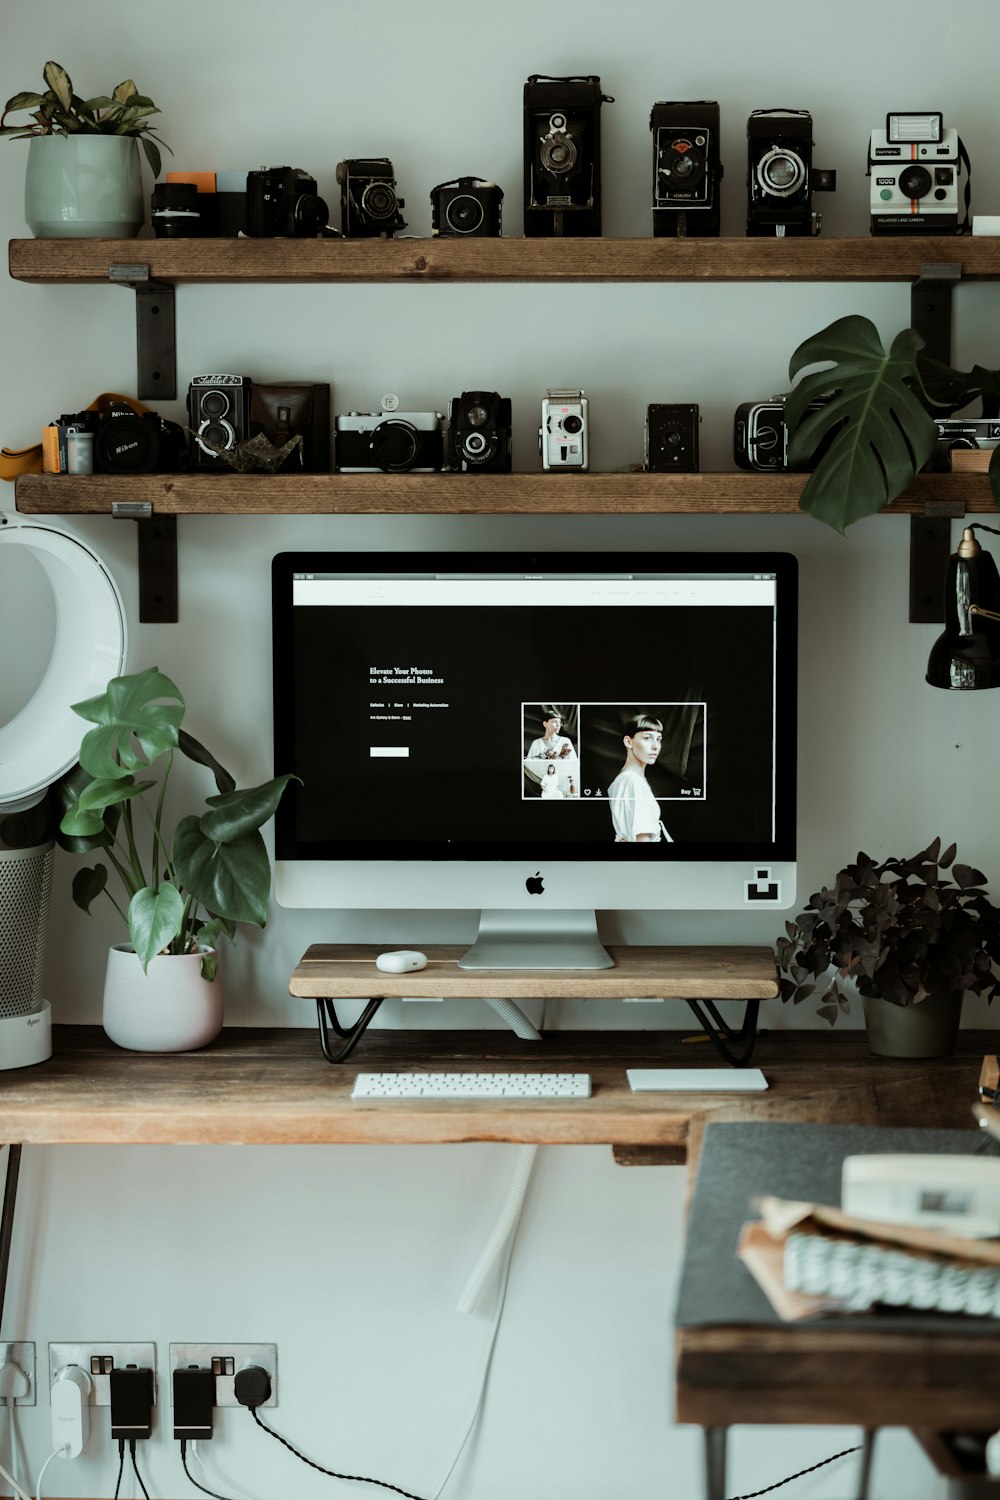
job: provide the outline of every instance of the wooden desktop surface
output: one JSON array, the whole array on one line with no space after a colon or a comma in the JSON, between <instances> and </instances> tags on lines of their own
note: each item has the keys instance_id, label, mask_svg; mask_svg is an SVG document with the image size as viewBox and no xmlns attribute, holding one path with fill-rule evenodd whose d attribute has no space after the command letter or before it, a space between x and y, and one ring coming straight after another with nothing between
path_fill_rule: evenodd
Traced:
<instances>
[{"instance_id":1,"label":"wooden desktop surface","mask_svg":"<svg viewBox=\"0 0 1000 1500\"><path fill-rule=\"evenodd\" d=\"M708 1043L685 1041L685 1031L553 1032L540 1044L520 1041L506 1028L464 1032L369 1030L348 1062L331 1066L323 1059L315 1029L225 1029L215 1043L197 1053L141 1054L117 1049L98 1027L56 1026L53 1058L39 1066L0 1073L0 1140L28 1143L407 1144L479 1141L615 1145L617 1159L628 1162L682 1162L694 1151L706 1120L768 1119L891 1125L968 1126L983 1053L994 1050L995 1033L963 1032L956 1057L925 1062L887 1061L869 1055L863 1032L773 1032L759 1035L755 1059L771 1085L762 1095L634 1094L627 1088L626 1066L715 1067L720 1061ZM593 1079L590 1099L446 1101L410 1100L354 1102L349 1095L357 1071L395 1069L587 1071Z\"/></svg>"}]
</instances>

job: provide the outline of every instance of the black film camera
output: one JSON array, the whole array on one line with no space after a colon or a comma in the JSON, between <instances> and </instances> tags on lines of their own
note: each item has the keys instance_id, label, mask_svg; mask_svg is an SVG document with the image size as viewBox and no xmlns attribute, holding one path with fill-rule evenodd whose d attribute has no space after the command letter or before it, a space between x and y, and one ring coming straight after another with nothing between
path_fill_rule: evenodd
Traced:
<instances>
[{"instance_id":1,"label":"black film camera","mask_svg":"<svg viewBox=\"0 0 1000 1500\"><path fill-rule=\"evenodd\" d=\"M217 449L231 450L251 436L249 419L252 384L249 376L215 373L195 376L190 383L187 399L192 465L197 469L217 470L229 468Z\"/></svg>"},{"instance_id":2,"label":"black film camera","mask_svg":"<svg viewBox=\"0 0 1000 1500\"><path fill-rule=\"evenodd\" d=\"M603 102L614 102L602 93L599 76L555 77L530 75L524 87L524 233L526 237L601 235L600 109Z\"/></svg>"},{"instance_id":3,"label":"black film camera","mask_svg":"<svg viewBox=\"0 0 1000 1500\"><path fill-rule=\"evenodd\" d=\"M178 424L165 420L156 413L147 412L140 416L126 403L112 402L101 415L94 438L94 471L116 474L134 474L156 472L174 472L186 466L187 446L184 431Z\"/></svg>"},{"instance_id":4,"label":"black film camera","mask_svg":"<svg viewBox=\"0 0 1000 1500\"><path fill-rule=\"evenodd\" d=\"M789 436L785 418L785 395L777 395L765 401L744 403L737 408L734 420L734 458L738 467L745 470L765 472L786 471L789 467L787 455ZM794 466L801 470L811 470L826 452L843 423L824 434L807 463ZM821 399L809 403L805 415L821 409L826 402Z\"/></svg>"},{"instance_id":5,"label":"black film camera","mask_svg":"<svg viewBox=\"0 0 1000 1500\"><path fill-rule=\"evenodd\" d=\"M316 180L302 169L280 166L247 172L246 233L253 237L314 237L326 230L329 214L327 203L318 195Z\"/></svg>"},{"instance_id":6,"label":"black film camera","mask_svg":"<svg viewBox=\"0 0 1000 1500\"><path fill-rule=\"evenodd\" d=\"M451 401L448 437L448 467L459 472L479 471L511 472L511 458L512 404L510 398L501 397L497 392L475 391L463 393Z\"/></svg>"},{"instance_id":7,"label":"black film camera","mask_svg":"<svg viewBox=\"0 0 1000 1500\"><path fill-rule=\"evenodd\" d=\"M436 236L459 236L496 237L501 235L501 227L503 192L495 182L469 176L456 179L433 188L430 194L432 209L432 234Z\"/></svg>"},{"instance_id":8,"label":"black film camera","mask_svg":"<svg viewBox=\"0 0 1000 1500\"><path fill-rule=\"evenodd\" d=\"M747 236L788 237L819 234L822 216L812 211L812 192L817 191L835 191L836 171L812 168L812 116L807 110L754 110L748 119L748 191Z\"/></svg>"},{"instance_id":9,"label":"black film camera","mask_svg":"<svg viewBox=\"0 0 1000 1500\"><path fill-rule=\"evenodd\" d=\"M699 471L698 431L700 418L698 404L673 403L669 404L650 404L647 408L645 431L644 466L647 472L664 472L695 473Z\"/></svg>"},{"instance_id":10,"label":"black film camera","mask_svg":"<svg viewBox=\"0 0 1000 1500\"><path fill-rule=\"evenodd\" d=\"M720 114L718 102L696 101L684 103L659 102L653 105L650 120L653 142L653 236L696 237L718 236L720 231L720 183L724 172L719 157Z\"/></svg>"},{"instance_id":11,"label":"black film camera","mask_svg":"<svg viewBox=\"0 0 1000 1500\"><path fill-rule=\"evenodd\" d=\"M390 237L397 231L407 227L400 211L405 206L402 198L397 197L395 176L391 161L387 158L343 159L336 167L336 178L341 190L341 229L344 237Z\"/></svg>"}]
</instances>

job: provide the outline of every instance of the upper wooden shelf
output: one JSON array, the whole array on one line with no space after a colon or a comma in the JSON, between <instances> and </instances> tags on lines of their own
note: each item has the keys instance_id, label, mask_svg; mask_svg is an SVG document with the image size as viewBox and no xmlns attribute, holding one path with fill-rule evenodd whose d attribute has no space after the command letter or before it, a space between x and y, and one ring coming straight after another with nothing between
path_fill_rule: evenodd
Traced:
<instances>
[{"instance_id":1,"label":"upper wooden shelf","mask_svg":"<svg viewBox=\"0 0 1000 1500\"><path fill-rule=\"evenodd\" d=\"M292 476L217 474L156 474L128 476L27 475L16 481L16 509L31 514L110 514L114 501L151 502L155 514L250 515L293 514L696 514L799 514L798 501L807 476L800 474L755 474L740 472L687 475L632 473L542 474L328 474ZM937 502L957 502L969 513L996 513L986 474L924 474L887 511L892 514L921 514Z\"/></svg>"},{"instance_id":2,"label":"upper wooden shelf","mask_svg":"<svg viewBox=\"0 0 1000 1500\"><path fill-rule=\"evenodd\" d=\"M405 238L389 240L251 239L22 239L9 242L9 268L12 278L35 283L105 283L111 264L142 264L150 276L166 283L456 281L488 282L657 281L913 281L927 264L958 264L965 279L1000 279L1000 238L962 237L950 238L745 239L627 239Z\"/></svg>"}]
</instances>

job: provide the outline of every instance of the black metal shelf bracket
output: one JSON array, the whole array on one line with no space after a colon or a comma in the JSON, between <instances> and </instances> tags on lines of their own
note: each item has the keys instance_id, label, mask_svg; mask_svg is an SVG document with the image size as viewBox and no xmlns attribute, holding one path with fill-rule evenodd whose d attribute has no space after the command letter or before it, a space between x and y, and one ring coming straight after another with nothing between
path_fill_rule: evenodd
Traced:
<instances>
[{"instance_id":1,"label":"black metal shelf bracket","mask_svg":"<svg viewBox=\"0 0 1000 1500\"><path fill-rule=\"evenodd\" d=\"M126 287L134 291L136 300L138 400L175 399L177 394L176 360L175 299L174 287L151 277L148 266L140 263L115 263L108 266L108 276L112 284Z\"/></svg>"},{"instance_id":2,"label":"black metal shelf bracket","mask_svg":"<svg viewBox=\"0 0 1000 1500\"><path fill-rule=\"evenodd\" d=\"M963 503L932 499L926 502L923 514L911 516L910 525L910 580L909 623L944 623L944 586L948 560L951 553L951 519L965 515ZM911 286L911 327L923 338L928 354L946 363L951 361L953 293L961 278L961 265L957 263L929 263L921 266L920 274Z\"/></svg>"},{"instance_id":3,"label":"black metal shelf bracket","mask_svg":"<svg viewBox=\"0 0 1000 1500\"><path fill-rule=\"evenodd\" d=\"M154 516L151 502L114 501L112 505L113 518L136 521L138 530L139 617L141 623L176 623L178 619L177 518L172 515Z\"/></svg>"}]
</instances>

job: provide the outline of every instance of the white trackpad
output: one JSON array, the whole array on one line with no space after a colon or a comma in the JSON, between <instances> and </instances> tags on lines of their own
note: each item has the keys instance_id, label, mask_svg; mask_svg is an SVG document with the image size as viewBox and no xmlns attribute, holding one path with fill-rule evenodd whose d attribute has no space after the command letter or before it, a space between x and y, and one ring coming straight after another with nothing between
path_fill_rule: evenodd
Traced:
<instances>
[{"instance_id":1,"label":"white trackpad","mask_svg":"<svg viewBox=\"0 0 1000 1500\"><path fill-rule=\"evenodd\" d=\"M681 1069L627 1069L627 1078L631 1090L637 1092L715 1092L738 1093L763 1091L769 1087L760 1069L725 1067L721 1068Z\"/></svg>"}]
</instances>

